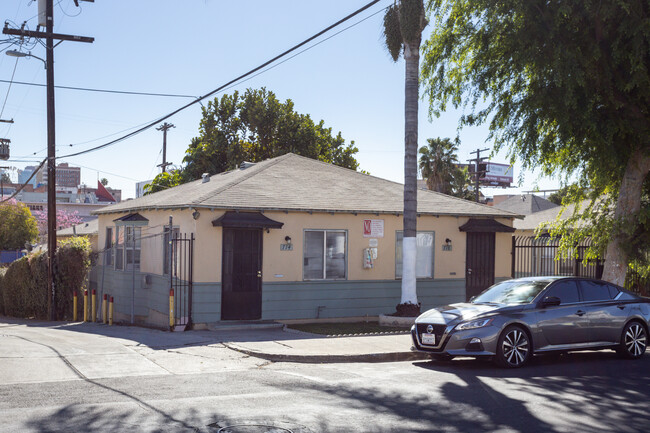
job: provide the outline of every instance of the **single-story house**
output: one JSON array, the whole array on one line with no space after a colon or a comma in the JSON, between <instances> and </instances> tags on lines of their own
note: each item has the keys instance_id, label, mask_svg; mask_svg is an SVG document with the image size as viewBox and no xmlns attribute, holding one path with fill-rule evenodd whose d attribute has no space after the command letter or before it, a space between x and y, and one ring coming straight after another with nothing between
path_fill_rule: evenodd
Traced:
<instances>
[{"instance_id":1,"label":"single-story house","mask_svg":"<svg viewBox=\"0 0 650 433\"><path fill-rule=\"evenodd\" d=\"M177 323L203 324L226 320L277 320L373 316L393 312L400 299L403 185L290 153L258 163L244 163L238 168L139 198L129 200L95 211L99 218L99 243L103 249L100 291L115 298L115 319L160 325L169 323L169 290L174 288ZM517 214L430 191L418 190L417 284L418 296L423 308L465 300L500 279L509 279L513 224Z\"/></svg>"},{"instance_id":2,"label":"single-story house","mask_svg":"<svg viewBox=\"0 0 650 433\"><path fill-rule=\"evenodd\" d=\"M57 230L57 239L60 240L78 236L84 236L89 239L91 246L91 250L95 253L99 251L98 244L98 218L95 217L94 219L71 226L64 229Z\"/></svg>"}]
</instances>

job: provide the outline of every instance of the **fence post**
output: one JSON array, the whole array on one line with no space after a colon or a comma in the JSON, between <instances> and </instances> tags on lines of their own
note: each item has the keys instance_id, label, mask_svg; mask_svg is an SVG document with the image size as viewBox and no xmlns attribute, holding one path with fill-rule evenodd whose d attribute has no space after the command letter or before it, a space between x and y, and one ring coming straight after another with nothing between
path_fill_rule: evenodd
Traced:
<instances>
[{"instance_id":1,"label":"fence post","mask_svg":"<svg viewBox=\"0 0 650 433\"><path fill-rule=\"evenodd\" d=\"M84 309L84 314L83 321L86 322L88 321L88 291L86 288L84 291L84 301L83 299L84 306L83 311Z\"/></svg>"},{"instance_id":2,"label":"fence post","mask_svg":"<svg viewBox=\"0 0 650 433\"><path fill-rule=\"evenodd\" d=\"M109 310L109 326L112 326L113 324L113 315L114 303L114 299L111 295L110 299Z\"/></svg>"},{"instance_id":3,"label":"fence post","mask_svg":"<svg viewBox=\"0 0 650 433\"><path fill-rule=\"evenodd\" d=\"M78 311L77 313L78 303L78 298L76 289L73 293L73 322L75 322L77 321Z\"/></svg>"},{"instance_id":4,"label":"fence post","mask_svg":"<svg viewBox=\"0 0 650 433\"><path fill-rule=\"evenodd\" d=\"M96 316L97 318L96 312L97 308L96 307L96 289L92 289L91 302L91 322L96 322Z\"/></svg>"},{"instance_id":5,"label":"fence post","mask_svg":"<svg viewBox=\"0 0 650 433\"><path fill-rule=\"evenodd\" d=\"M105 294L103 295L102 306L102 318L103 324L106 324L107 322L107 294Z\"/></svg>"},{"instance_id":6,"label":"fence post","mask_svg":"<svg viewBox=\"0 0 650 433\"><path fill-rule=\"evenodd\" d=\"M512 235L511 246L511 278L515 278L516 260L516 236Z\"/></svg>"},{"instance_id":7,"label":"fence post","mask_svg":"<svg viewBox=\"0 0 650 433\"><path fill-rule=\"evenodd\" d=\"M174 290L170 288L169 301L169 318L170 330L173 330L174 324Z\"/></svg>"}]
</instances>

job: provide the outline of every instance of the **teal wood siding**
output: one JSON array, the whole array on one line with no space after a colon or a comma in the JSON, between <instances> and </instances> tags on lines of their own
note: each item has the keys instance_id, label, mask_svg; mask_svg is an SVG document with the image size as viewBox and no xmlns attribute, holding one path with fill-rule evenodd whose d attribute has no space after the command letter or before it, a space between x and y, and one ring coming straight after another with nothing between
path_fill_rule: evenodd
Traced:
<instances>
[{"instance_id":1,"label":"teal wood siding","mask_svg":"<svg viewBox=\"0 0 650 433\"><path fill-rule=\"evenodd\" d=\"M330 318L386 314L394 312L401 297L401 282L397 280L386 280L382 281L349 281L264 283L262 293L262 320ZM465 279L446 279L444 280L421 280L417 282L417 294L424 310L435 306L465 301Z\"/></svg>"},{"instance_id":2,"label":"teal wood siding","mask_svg":"<svg viewBox=\"0 0 650 433\"><path fill-rule=\"evenodd\" d=\"M331 318L370 316L392 313L401 298L401 280L382 280L378 281L320 281L276 283L264 282L262 290L262 320ZM169 310L169 279L165 276L135 272L135 323L167 327ZM105 267L102 286L102 269L98 267L96 280L98 299L101 305L101 295L106 293L114 297L114 312L130 319L131 310L133 277L131 272L117 271ZM417 285L417 294L423 310L442 305L465 301L465 279L438 279L434 280L418 280ZM210 323L221 321L221 283L193 283L193 294L192 319L195 324ZM143 286L144 275L149 275L152 284Z\"/></svg>"},{"instance_id":3,"label":"teal wood siding","mask_svg":"<svg viewBox=\"0 0 650 433\"><path fill-rule=\"evenodd\" d=\"M104 293L114 297L114 313L130 317L133 299L134 307L135 323L167 327L169 322L169 296L170 284L168 276L135 272L135 285L132 272L115 270L110 267L105 267L103 271L103 280L101 266L97 266L95 281L91 281L91 286L97 287L97 297L99 306ZM221 283L193 283L193 323L208 323L220 320L221 306ZM152 282L145 286L142 281L147 274ZM131 289L135 286L135 292Z\"/></svg>"}]
</instances>

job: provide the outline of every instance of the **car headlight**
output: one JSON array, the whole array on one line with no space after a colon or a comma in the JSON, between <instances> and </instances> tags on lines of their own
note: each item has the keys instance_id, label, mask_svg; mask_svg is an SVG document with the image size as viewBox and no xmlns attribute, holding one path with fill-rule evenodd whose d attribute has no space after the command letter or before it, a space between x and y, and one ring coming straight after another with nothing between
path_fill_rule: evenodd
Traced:
<instances>
[{"instance_id":1,"label":"car headlight","mask_svg":"<svg viewBox=\"0 0 650 433\"><path fill-rule=\"evenodd\" d=\"M485 318L487 319L472 320L474 321L465 322L458 324L455 329L458 330L468 330L473 329L480 328L490 325L493 320L493 318Z\"/></svg>"}]
</instances>

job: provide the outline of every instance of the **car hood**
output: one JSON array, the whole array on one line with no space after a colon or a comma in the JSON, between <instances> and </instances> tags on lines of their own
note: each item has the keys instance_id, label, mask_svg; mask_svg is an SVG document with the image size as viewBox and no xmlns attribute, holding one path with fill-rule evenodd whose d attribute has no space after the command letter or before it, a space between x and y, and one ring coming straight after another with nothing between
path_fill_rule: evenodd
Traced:
<instances>
[{"instance_id":1,"label":"car hood","mask_svg":"<svg viewBox=\"0 0 650 433\"><path fill-rule=\"evenodd\" d=\"M460 322L484 315L502 310L506 306L497 304L481 304L459 303L435 308L427 311L422 314L416 319L416 323L422 323L441 324L454 325Z\"/></svg>"}]
</instances>

